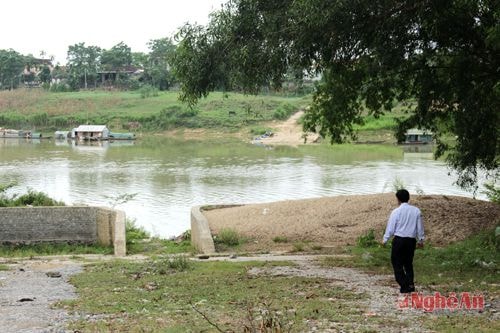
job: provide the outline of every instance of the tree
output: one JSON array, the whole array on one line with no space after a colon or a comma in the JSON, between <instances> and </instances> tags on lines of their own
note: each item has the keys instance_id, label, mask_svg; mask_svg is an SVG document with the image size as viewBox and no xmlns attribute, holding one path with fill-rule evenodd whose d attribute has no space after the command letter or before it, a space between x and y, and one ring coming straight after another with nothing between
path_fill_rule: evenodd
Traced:
<instances>
[{"instance_id":1,"label":"tree","mask_svg":"<svg viewBox=\"0 0 500 333\"><path fill-rule=\"evenodd\" d=\"M148 54L141 52L132 52L132 66L140 68L145 68L147 65L149 61L149 57Z\"/></svg>"},{"instance_id":2,"label":"tree","mask_svg":"<svg viewBox=\"0 0 500 333\"><path fill-rule=\"evenodd\" d=\"M151 40L148 44L150 51L148 65L146 69L152 85L155 86L161 90L166 90L174 83L174 77L171 70L171 66L175 52L175 46L170 38L162 38L160 39Z\"/></svg>"},{"instance_id":3,"label":"tree","mask_svg":"<svg viewBox=\"0 0 500 333\"><path fill-rule=\"evenodd\" d=\"M17 52L11 49L7 50L0 49L0 89L13 89L18 86L20 77L24 68L25 60L23 56Z\"/></svg>"},{"instance_id":4,"label":"tree","mask_svg":"<svg viewBox=\"0 0 500 333\"><path fill-rule=\"evenodd\" d=\"M304 73L323 76L315 90L312 104L304 119L304 129L319 133L335 142L343 142L356 136L352 125L362 123L362 114L367 111L377 117L392 110L394 102L409 102L407 119L399 123L397 132L401 134L407 129L415 126L432 130L437 141L436 157L445 154L448 163L458 174L457 184L465 188L474 188L477 184L477 170L481 168L498 177L500 138L500 3L495 0L425 0L403 1L365 0L352 1L288 0L274 2L262 0L232 0L212 16L208 26L185 25L177 35L180 41L175 60L176 73L181 85L181 99L193 103L217 88L231 89L239 86L247 92L258 92L262 86L280 86L287 71L291 68L300 68ZM457 136L451 144L442 139L448 136Z\"/></svg>"},{"instance_id":5,"label":"tree","mask_svg":"<svg viewBox=\"0 0 500 333\"><path fill-rule=\"evenodd\" d=\"M103 69L108 70L118 70L131 65L133 59L132 55L131 48L124 43L125 42L121 42L110 49L102 52L101 62Z\"/></svg>"},{"instance_id":6,"label":"tree","mask_svg":"<svg viewBox=\"0 0 500 333\"><path fill-rule=\"evenodd\" d=\"M68 47L67 57L69 70L69 80L70 86L74 89L78 89L83 86L86 90L88 86L88 82L94 82L94 88L97 84L97 73L100 66L101 48L96 46L86 46L83 42L72 45Z\"/></svg>"},{"instance_id":7,"label":"tree","mask_svg":"<svg viewBox=\"0 0 500 333\"><path fill-rule=\"evenodd\" d=\"M38 79L43 83L50 83L52 79L52 77L50 69L47 65L44 65L38 75Z\"/></svg>"}]
</instances>

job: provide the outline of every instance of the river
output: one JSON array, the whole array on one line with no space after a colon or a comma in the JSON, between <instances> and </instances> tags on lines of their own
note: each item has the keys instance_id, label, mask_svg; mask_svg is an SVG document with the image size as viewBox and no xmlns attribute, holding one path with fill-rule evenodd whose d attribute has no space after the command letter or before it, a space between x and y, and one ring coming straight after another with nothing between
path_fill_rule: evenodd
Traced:
<instances>
[{"instance_id":1,"label":"river","mask_svg":"<svg viewBox=\"0 0 500 333\"><path fill-rule=\"evenodd\" d=\"M136 224L143 227L154 235L167 238L181 233L189 228L191 207L195 205L230 203L258 203L274 201L354 194L368 194L393 191L395 182L402 182L412 193L441 194L468 196L473 195L453 185L455 178L443 162L434 160L429 152L419 153L405 151L402 147L373 145L331 146L327 145L272 148L247 144L236 140L190 141L151 137L131 142L106 142L83 145L65 141L0 139L0 184L16 183L15 187L9 189L8 194L25 192L28 188L46 193L52 197L70 204L86 204L112 206L124 210L128 217L136 220ZM118 205L119 197L128 194L133 195L133 199Z\"/></svg>"}]
</instances>

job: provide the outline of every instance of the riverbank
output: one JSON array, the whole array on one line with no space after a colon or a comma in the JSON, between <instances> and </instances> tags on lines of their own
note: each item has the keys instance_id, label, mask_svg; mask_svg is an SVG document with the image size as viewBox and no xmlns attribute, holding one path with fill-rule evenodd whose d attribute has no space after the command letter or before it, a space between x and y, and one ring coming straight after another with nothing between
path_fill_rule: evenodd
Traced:
<instances>
[{"instance_id":1,"label":"riverbank","mask_svg":"<svg viewBox=\"0 0 500 333\"><path fill-rule=\"evenodd\" d=\"M275 251L280 250L291 251L330 248L341 249L346 246L355 244L359 237L373 230L377 240L381 240L390 212L398 206L393 193L383 194L328 197L312 199L275 202L209 210L203 212L209 223L212 234L217 235L224 229L234 230L244 241L239 251ZM500 222L500 205L485 201L462 197L441 195L412 195L410 202L421 209L427 236L427 242L435 246L444 246L464 239L483 230L490 230Z\"/></svg>"},{"instance_id":2,"label":"riverbank","mask_svg":"<svg viewBox=\"0 0 500 333\"><path fill-rule=\"evenodd\" d=\"M235 137L248 141L267 132L272 132L277 135L270 138L270 144L280 144L297 145L303 143L299 112L311 103L311 96L290 96L277 94L257 95L250 95L216 92L201 100L192 108L178 100L178 92L174 91L160 92L157 96L142 98L138 91L88 91L55 93L37 89L20 89L12 91L0 91L0 127L30 130L35 128L46 136L52 136L55 130L68 130L82 124L106 124L111 131L118 132L122 131L133 132L138 138L154 135L171 136L187 139L209 139L215 137ZM396 142L391 132L396 123L394 119L404 117L402 109L398 107L393 112L376 119L368 115L364 117L365 125L354 127L360 131L358 142ZM292 134L293 140L281 139ZM308 138L308 142L316 141L317 137ZM296 118L288 119L295 114Z\"/></svg>"}]
</instances>

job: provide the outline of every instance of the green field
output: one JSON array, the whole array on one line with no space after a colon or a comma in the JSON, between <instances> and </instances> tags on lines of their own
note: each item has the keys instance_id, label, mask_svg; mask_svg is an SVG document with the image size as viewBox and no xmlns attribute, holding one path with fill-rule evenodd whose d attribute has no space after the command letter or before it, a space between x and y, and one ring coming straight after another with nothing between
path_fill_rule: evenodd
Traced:
<instances>
[{"instance_id":1,"label":"green field","mask_svg":"<svg viewBox=\"0 0 500 333\"><path fill-rule=\"evenodd\" d=\"M273 119L285 119L308 103L308 98L267 95L252 96L235 93L225 93L217 92L202 100L193 108L179 101L177 92L161 92L156 96L143 98L139 92L120 92L98 91L54 93L38 90L20 90L0 92L0 127L23 129L35 129L39 131L68 130L81 124L106 124L112 131L124 130L152 132L180 128L211 128L232 131Z\"/></svg>"}]
</instances>

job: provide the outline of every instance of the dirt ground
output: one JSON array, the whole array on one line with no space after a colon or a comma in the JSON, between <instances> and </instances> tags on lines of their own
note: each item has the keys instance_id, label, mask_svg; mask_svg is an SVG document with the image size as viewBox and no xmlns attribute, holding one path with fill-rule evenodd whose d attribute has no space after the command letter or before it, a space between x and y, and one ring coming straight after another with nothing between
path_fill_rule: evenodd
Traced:
<instances>
[{"instance_id":1,"label":"dirt ground","mask_svg":"<svg viewBox=\"0 0 500 333\"><path fill-rule=\"evenodd\" d=\"M204 211L213 234L217 234L223 228L235 229L242 236L251 240L245 246L245 250L252 251L281 250L290 250L294 243L302 241L325 247L341 247L355 243L358 237L374 228L377 239L381 240L390 212L398 206L394 194L386 194L326 197L322 198L257 204ZM463 239L482 230L494 228L500 221L500 206L489 202L462 197L438 195L411 196L410 203L421 208L427 241L439 247ZM272 240L276 237L286 238L288 243L277 243Z\"/></svg>"},{"instance_id":2,"label":"dirt ground","mask_svg":"<svg viewBox=\"0 0 500 333\"><path fill-rule=\"evenodd\" d=\"M304 113L304 111L297 112L288 119L282 122L275 121L265 124L275 130L272 136L252 141L255 143L260 143L266 145L283 145L296 146L304 144L304 134L302 130L302 125L297 122ZM318 139L319 135L314 133L309 133L307 136L307 144L315 143Z\"/></svg>"}]
</instances>

